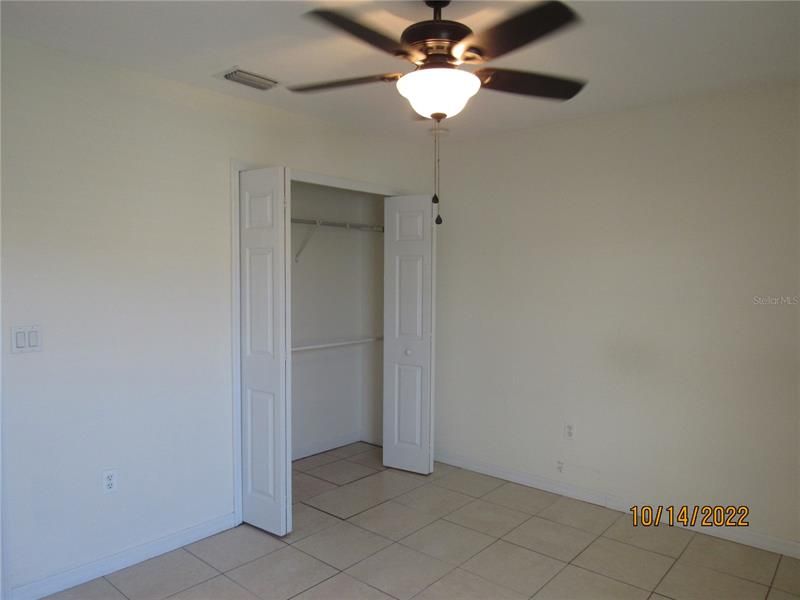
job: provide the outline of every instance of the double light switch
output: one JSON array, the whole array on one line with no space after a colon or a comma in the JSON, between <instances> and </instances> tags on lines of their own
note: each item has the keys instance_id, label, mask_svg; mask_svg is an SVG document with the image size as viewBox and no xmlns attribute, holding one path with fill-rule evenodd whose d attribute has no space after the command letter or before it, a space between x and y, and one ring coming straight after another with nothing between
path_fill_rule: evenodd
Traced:
<instances>
[{"instance_id":1,"label":"double light switch","mask_svg":"<svg viewBox=\"0 0 800 600\"><path fill-rule=\"evenodd\" d=\"M12 353L34 352L40 352L42 348L42 337L41 332L38 326L34 325L30 326L25 326L13 327L11 333L11 349Z\"/></svg>"}]
</instances>

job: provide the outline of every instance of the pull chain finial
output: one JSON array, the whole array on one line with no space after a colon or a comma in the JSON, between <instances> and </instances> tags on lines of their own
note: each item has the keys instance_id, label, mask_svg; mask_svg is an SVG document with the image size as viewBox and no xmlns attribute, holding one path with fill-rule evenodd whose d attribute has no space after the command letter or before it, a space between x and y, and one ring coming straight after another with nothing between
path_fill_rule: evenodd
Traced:
<instances>
[{"instance_id":1,"label":"pull chain finial","mask_svg":"<svg viewBox=\"0 0 800 600\"><path fill-rule=\"evenodd\" d=\"M436 217L434 222L438 225L442 224L443 220L439 212L439 207L440 201L439 197L440 187L440 154L439 150L440 142L440 136L442 132L440 128L440 120L434 120L433 136L434 138L434 194L431 202L435 205Z\"/></svg>"}]
</instances>

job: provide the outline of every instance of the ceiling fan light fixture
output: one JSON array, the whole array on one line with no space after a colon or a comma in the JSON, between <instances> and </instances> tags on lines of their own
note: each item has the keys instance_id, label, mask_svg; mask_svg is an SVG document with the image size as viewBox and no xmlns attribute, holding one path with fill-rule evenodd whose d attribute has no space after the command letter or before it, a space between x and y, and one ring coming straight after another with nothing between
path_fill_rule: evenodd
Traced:
<instances>
[{"instance_id":1,"label":"ceiling fan light fixture","mask_svg":"<svg viewBox=\"0 0 800 600\"><path fill-rule=\"evenodd\" d=\"M434 118L433 115L443 115L447 118L451 118L461 112L471 97L475 95L482 85L479 78L471 72L449 67L432 67L419 69L405 75L398 80L396 85L399 93L408 100L412 107L417 113L426 118Z\"/></svg>"}]
</instances>

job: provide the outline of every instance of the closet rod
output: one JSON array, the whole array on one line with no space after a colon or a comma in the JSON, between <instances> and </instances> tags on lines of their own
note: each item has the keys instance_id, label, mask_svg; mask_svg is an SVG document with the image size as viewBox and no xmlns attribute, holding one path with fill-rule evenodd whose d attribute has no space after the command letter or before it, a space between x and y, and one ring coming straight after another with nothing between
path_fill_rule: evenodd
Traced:
<instances>
[{"instance_id":1,"label":"closet rod","mask_svg":"<svg viewBox=\"0 0 800 600\"><path fill-rule=\"evenodd\" d=\"M364 338L353 340L327 343L301 346L291 348L293 352L307 351L314 350L332 348L357 345L378 341L382 341L384 337L373 337L371 338Z\"/></svg>"},{"instance_id":2,"label":"closet rod","mask_svg":"<svg viewBox=\"0 0 800 600\"><path fill-rule=\"evenodd\" d=\"M375 225L359 223L343 222L332 221L312 219L292 218L291 223L310 225L344 228L347 229L353 229L380 233L384 233L384 227L380 225Z\"/></svg>"}]
</instances>

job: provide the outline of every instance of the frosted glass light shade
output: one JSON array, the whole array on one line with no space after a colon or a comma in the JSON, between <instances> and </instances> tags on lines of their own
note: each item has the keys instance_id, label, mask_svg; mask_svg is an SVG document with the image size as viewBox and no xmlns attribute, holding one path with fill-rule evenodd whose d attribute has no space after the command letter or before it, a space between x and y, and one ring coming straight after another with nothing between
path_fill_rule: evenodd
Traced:
<instances>
[{"instance_id":1,"label":"frosted glass light shade","mask_svg":"<svg viewBox=\"0 0 800 600\"><path fill-rule=\"evenodd\" d=\"M468 100L477 93L481 85L480 79L474 73L453 68L428 68L414 71L403 76L396 83L399 93L408 99L413 109L423 117L430 118L435 114L443 114L448 118L456 115L463 110Z\"/></svg>"}]
</instances>

